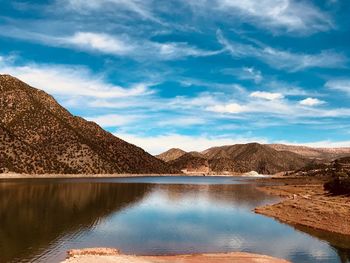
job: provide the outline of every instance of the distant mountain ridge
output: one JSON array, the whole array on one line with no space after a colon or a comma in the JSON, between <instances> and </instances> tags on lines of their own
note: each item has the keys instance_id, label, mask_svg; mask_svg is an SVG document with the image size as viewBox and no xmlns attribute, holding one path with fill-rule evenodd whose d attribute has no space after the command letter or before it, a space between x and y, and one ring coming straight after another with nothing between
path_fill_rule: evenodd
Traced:
<instances>
[{"instance_id":1,"label":"distant mountain ridge","mask_svg":"<svg viewBox=\"0 0 350 263\"><path fill-rule=\"evenodd\" d=\"M0 75L0 172L37 173L63 173L90 174L123 173L176 173L177 171L164 162L152 156L140 148L126 142L105 131L95 123L87 121L82 118L74 116L56 102L54 98L43 91L36 89L9 75Z\"/></svg>"},{"instance_id":2,"label":"distant mountain ridge","mask_svg":"<svg viewBox=\"0 0 350 263\"><path fill-rule=\"evenodd\" d=\"M266 144L269 146L278 151L288 151L296 153L306 157L312 158L329 159L334 159L343 157L348 156L350 155L350 147L336 147L332 148L318 147L312 147L295 145L275 144Z\"/></svg>"},{"instance_id":3,"label":"distant mountain ridge","mask_svg":"<svg viewBox=\"0 0 350 263\"><path fill-rule=\"evenodd\" d=\"M250 143L246 144L240 144L216 147L210 148L200 153L196 156L184 153L179 157L167 162L175 168L188 172L192 172L214 173L218 174L223 173L244 173L252 171L256 171L262 174L272 174L280 172L298 170L310 164L314 164L324 159L331 159L346 156L350 156L350 148L314 148L302 146L294 146L279 144L267 144ZM177 149L179 153L184 151Z\"/></svg>"}]
</instances>

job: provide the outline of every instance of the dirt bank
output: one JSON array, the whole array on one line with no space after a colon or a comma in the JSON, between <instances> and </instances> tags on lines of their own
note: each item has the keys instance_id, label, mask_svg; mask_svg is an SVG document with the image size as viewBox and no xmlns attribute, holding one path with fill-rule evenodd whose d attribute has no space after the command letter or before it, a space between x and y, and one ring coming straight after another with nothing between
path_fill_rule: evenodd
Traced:
<instances>
[{"instance_id":1,"label":"dirt bank","mask_svg":"<svg viewBox=\"0 0 350 263\"><path fill-rule=\"evenodd\" d=\"M350 197L344 196L333 196L324 191L323 184L327 179L321 178L279 178L277 179L261 179L262 181L278 183L282 185L274 186L267 186L259 187L259 189L270 194L284 197L283 201L279 203L256 208L254 212L276 218L282 222L297 226L304 226L349 236L350 234Z\"/></svg>"},{"instance_id":2,"label":"dirt bank","mask_svg":"<svg viewBox=\"0 0 350 263\"><path fill-rule=\"evenodd\" d=\"M167 256L139 256L123 255L117 249L97 248L93 249L73 250L68 252L68 259L61 263L92 263L90 262L99 263L215 263L229 263L233 262L240 263L288 263L288 261L274 258L268 256L237 252L233 253L204 254L185 255Z\"/></svg>"}]
</instances>

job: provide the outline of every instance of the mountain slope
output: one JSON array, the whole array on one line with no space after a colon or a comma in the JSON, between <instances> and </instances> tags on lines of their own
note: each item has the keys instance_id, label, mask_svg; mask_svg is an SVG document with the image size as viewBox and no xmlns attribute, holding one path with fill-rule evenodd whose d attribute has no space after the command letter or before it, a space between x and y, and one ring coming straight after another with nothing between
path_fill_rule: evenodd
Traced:
<instances>
[{"instance_id":1,"label":"mountain slope","mask_svg":"<svg viewBox=\"0 0 350 263\"><path fill-rule=\"evenodd\" d=\"M168 162L176 159L180 157L185 154L186 154L186 152L180 149L176 148L172 148L165 152L155 156L157 157L157 158L162 160L166 162Z\"/></svg>"},{"instance_id":2,"label":"mountain slope","mask_svg":"<svg viewBox=\"0 0 350 263\"><path fill-rule=\"evenodd\" d=\"M334 148L318 148L303 146L292 145L276 144L269 144L267 145L278 151L290 151L309 158L330 159L334 159L343 157L348 156L350 156L350 147Z\"/></svg>"},{"instance_id":3,"label":"mountain slope","mask_svg":"<svg viewBox=\"0 0 350 263\"><path fill-rule=\"evenodd\" d=\"M203 155L197 152L189 152L191 153L186 153L178 158L174 160L169 161L168 163L175 169L180 170L184 170L189 173L193 172L200 173L208 173L209 171L209 166L207 158Z\"/></svg>"},{"instance_id":4,"label":"mountain slope","mask_svg":"<svg viewBox=\"0 0 350 263\"><path fill-rule=\"evenodd\" d=\"M0 75L0 171L10 171L24 173L80 173L84 174L107 173L172 173L177 172L161 160L150 155L140 148L126 142L105 131L96 124L72 115L55 101L53 97L40 90L31 87L19 80L8 75Z\"/></svg>"},{"instance_id":5,"label":"mountain slope","mask_svg":"<svg viewBox=\"0 0 350 263\"><path fill-rule=\"evenodd\" d=\"M172 158L168 162L174 169L183 170L188 172L211 173L217 174L224 173L244 173L252 171L256 171L262 174L272 174L284 171L289 171L299 169L311 162L312 160L292 152L286 151L278 151L267 145L263 145L256 143L250 143L246 144L240 144L210 148L200 153L196 152L185 153L176 158L177 150L172 149L159 156L167 156L170 152Z\"/></svg>"},{"instance_id":6,"label":"mountain slope","mask_svg":"<svg viewBox=\"0 0 350 263\"><path fill-rule=\"evenodd\" d=\"M229 146L217 147L211 148L203 152L203 153L209 160L211 170L215 172L220 172L224 171L233 172L240 172L238 173L248 172L253 170L263 174L273 174L278 172L298 169L306 165L310 160L292 152L284 151L277 151L268 146L255 143L250 143L246 144L240 144Z\"/></svg>"}]
</instances>

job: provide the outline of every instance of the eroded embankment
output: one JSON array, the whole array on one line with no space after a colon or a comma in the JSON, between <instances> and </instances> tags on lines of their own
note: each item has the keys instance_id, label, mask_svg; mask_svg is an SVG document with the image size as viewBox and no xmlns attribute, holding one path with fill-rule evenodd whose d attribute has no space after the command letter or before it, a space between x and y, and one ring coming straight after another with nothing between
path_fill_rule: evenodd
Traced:
<instances>
[{"instance_id":1,"label":"eroded embankment","mask_svg":"<svg viewBox=\"0 0 350 263\"><path fill-rule=\"evenodd\" d=\"M326 231L350 236L350 196L333 196L328 194L323 188L323 184L326 179L322 178L280 178L278 179L263 179L263 181L280 183L282 185L258 187L259 189L267 193L283 197L284 199L279 203L256 208L254 212L276 218L282 222L297 226L304 226Z\"/></svg>"}]
</instances>

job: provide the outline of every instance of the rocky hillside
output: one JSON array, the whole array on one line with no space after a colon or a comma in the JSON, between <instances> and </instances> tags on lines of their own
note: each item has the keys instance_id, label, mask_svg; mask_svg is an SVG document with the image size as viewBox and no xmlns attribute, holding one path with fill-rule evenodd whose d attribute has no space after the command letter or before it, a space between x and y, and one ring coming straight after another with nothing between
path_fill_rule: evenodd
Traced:
<instances>
[{"instance_id":1,"label":"rocky hillside","mask_svg":"<svg viewBox=\"0 0 350 263\"><path fill-rule=\"evenodd\" d=\"M168 162L176 159L180 157L185 154L186 154L186 152L180 149L176 148L172 148L165 152L156 156L157 158L162 160L166 162Z\"/></svg>"},{"instance_id":2,"label":"rocky hillside","mask_svg":"<svg viewBox=\"0 0 350 263\"><path fill-rule=\"evenodd\" d=\"M311 162L311 160L295 153L286 151L278 151L266 145L262 145L257 143L251 143L247 144L238 144L234 145L210 148L200 153L185 154L174 160L167 162L177 169L183 170L188 172L193 171L204 173L213 173L217 174L224 173L244 173L252 171L255 171L262 174L273 174L284 171L289 171L298 169L306 165Z\"/></svg>"},{"instance_id":3,"label":"rocky hillside","mask_svg":"<svg viewBox=\"0 0 350 263\"><path fill-rule=\"evenodd\" d=\"M167 164L147 153L143 150L120 139L105 131L96 124L74 116L56 102L54 98L42 91L34 88L15 78L8 75L0 75L0 172L37 173L74 173L81 174L112 173L172 173L177 172Z\"/></svg>"},{"instance_id":4,"label":"rocky hillside","mask_svg":"<svg viewBox=\"0 0 350 263\"><path fill-rule=\"evenodd\" d=\"M283 171L295 170L306 165L309 161L309 160L295 153L284 151L277 151L268 146L255 143L250 143L248 144L239 144L230 146L216 147L208 149L204 153L206 157L210 160L210 167L212 171L217 172L225 171L230 172L237 172L242 173L252 171L256 171L262 174L272 174Z\"/></svg>"},{"instance_id":5,"label":"rocky hillside","mask_svg":"<svg viewBox=\"0 0 350 263\"><path fill-rule=\"evenodd\" d=\"M209 171L209 164L207 158L203 155L197 152L189 152L191 153L186 153L178 158L174 160L172 160L168 162L173 168L178 170L182 170L187 173L208 173Z\"/></svg>"},{"instance_id":6,"label":"rocky hillside","mask_svg":"<svg viewBox=\"0 0 350 263\"><path fill-rule=\"evenodd\" d=\"M287 151L296 153L305 157L311 158L326 159L334 159L343 157L348 156L350 156L350 147L334 148L318 148L303 146L288 145L280 144L269 144L267 145L278 151Z\"/></svg>"},{"instance_id":7,"label":"rocky hillside","mask_svg":"<svg viewBox=\"0 0 350 263\"><path fill-rule=\"evenodd\" d=\"M329 162L325 161L325 162L310 163L304 167L301 168L291 173L286 174L288 175L299 176L316 176L345 177L350 177L350 157L342 157Z\"/></svg>"}]
</instances>

